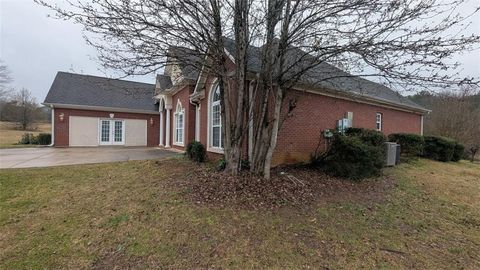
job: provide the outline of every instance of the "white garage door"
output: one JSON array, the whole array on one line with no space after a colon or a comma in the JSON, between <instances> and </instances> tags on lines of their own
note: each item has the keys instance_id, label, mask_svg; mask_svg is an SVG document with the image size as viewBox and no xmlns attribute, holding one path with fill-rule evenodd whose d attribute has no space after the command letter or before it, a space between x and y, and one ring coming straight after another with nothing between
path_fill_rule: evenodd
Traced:
<instances>
[{"instance_id":1,"label":"white garage door","mask_svg":"<svg viewBox=\"0 0 480 270\"><path fill-rule=\"evenodd\" d=\"M94 117L90 117L70 116L69 119L69 146L98 146L98 118Z\"/></svg>"},{"instance_id":2,"label":"white garage door","mask_svg":"<svg viewBox=\"0 0 480 270\"><path fill-rule=\"evenodd\" d=\"M128 146L146 146L147 144L147 120L129 119L125 119L125 145Z\"/></svg>"}]
</instances>

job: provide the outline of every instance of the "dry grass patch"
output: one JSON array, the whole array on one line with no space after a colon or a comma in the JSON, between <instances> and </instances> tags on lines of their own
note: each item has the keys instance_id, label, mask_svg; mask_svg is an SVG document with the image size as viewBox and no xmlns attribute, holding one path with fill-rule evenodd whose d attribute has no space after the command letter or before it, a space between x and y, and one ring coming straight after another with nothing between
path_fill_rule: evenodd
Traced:
<instances>
[{"instance_id":1,"label":"dry grass patch","mask_svg":"<svg viewBox=\"0 0 480 270\"><path fill-rule=\"evenodd\" d=\"M21 138L24 133L31 133L36 136L40 133L51 133L51 123L38 123L30 130L22 131L24 130L19 130L19 126L17 123L7 122L0 122L0 148L28 147L37 147L34 145L21 145L17 144Z\"/></svg>"},{"instance_id":2,"label":"dry grass patch","mask_svg":"<svg viewBox=\"0 0 480 270\"><path fill-rule=\"evenodd\" d=\"M464 163L447 164L423 160L386 170L387 177L395 179L390 190L382 200L372 200L367 196L356 196L354 200L348 199L351 190L339 191L332 200L311 201L309 208L287 203L281 207L250 209L229 204L222 207L205 201L199 204L191 200L194 191L184 181L197 181L193 176L197 165L181 159L159 160L33 169L9 169L0 171L0 269L147 269L158 268L181 269L257 269L261 268L288 269L308 268L319 269L356 269L361 268L480 269L480 259L480 209L475 196L469 201L468 191L479 187L480 165ZM451 181L446 177L437 183L432 175L432 168L434 176L451 174Z\"/></svg>"}]
</instances>

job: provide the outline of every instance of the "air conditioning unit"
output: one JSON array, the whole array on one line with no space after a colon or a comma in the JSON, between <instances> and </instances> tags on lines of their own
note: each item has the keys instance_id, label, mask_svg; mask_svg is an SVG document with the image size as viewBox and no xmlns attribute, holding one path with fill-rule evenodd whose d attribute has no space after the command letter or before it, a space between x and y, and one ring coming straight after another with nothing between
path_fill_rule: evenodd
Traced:
<instances>
[{"instance_id":1,"label":"air conditioning unit","mask_svg":"<svg viewBox=\"0 0 480 270\"><path fill-rule=\"evenodd\" d=\"M398 143L390 142L386 142L386 166L396 166L394 165L398 164L400 155L400 145L396 144Z\"/></svg>"}]
</instances>

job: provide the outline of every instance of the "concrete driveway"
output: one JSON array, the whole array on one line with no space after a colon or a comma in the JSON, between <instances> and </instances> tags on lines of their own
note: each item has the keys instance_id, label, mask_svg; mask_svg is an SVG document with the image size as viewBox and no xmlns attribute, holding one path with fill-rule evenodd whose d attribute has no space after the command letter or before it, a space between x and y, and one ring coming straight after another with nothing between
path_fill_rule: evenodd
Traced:
<instances>
[{"instance_id":1,"label":"concrete driveway","mask_svg":"<svg viewBox=\"0 0 480 270\"><path fill-rule=\"evenodd\" d=\"M44 167L66 165L100 163L135 160L142 160L162 158L178 155L178 153L166 150L156 148L138 147L106 147L84 148L61 148L45 147L43 148L2 149L0 149L0 168L17 168Z\"/></svg>"}]
</instances>

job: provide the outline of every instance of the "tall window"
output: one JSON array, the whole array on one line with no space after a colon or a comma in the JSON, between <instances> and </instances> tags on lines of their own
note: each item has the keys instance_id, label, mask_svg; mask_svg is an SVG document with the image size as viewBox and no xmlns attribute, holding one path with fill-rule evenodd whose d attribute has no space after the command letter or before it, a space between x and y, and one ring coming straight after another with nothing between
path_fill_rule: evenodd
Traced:
<instances>
[{"instance_id":1,"label":"tall window","mask_svg":"<svg viewBox=\"0 0 480 270\"><path fill-rule=\"evenodd\" d=\"M210 111L211 112L210 119L210 131L211 137L210 146L213 148L223 148L222 128L221 115L220 93L220 89L218 85L217 85L214 91L211 95L210 106L211 106Z\"/></svg>"},{"instance_id":2,"label":"tall window","mask_svg":"<svg viewBox=\"0 0 480 270\"><path fill-rule=\"evenodd\" d=\"M382 113L376 113L376 130L381 131L382 131Z\"/></svg>"},{"instance_id":3,"label":"tall window","mask_svg":"<svg viewBox=\"0 0 480 270\"><path fill-rule=\"evenodd\" d=\"M184 143L184 110L180 102L178 102L174 116L175 130L175 137L174 135L175 140L175 144L183 145Z\"/></svg>"}]
</instances>

